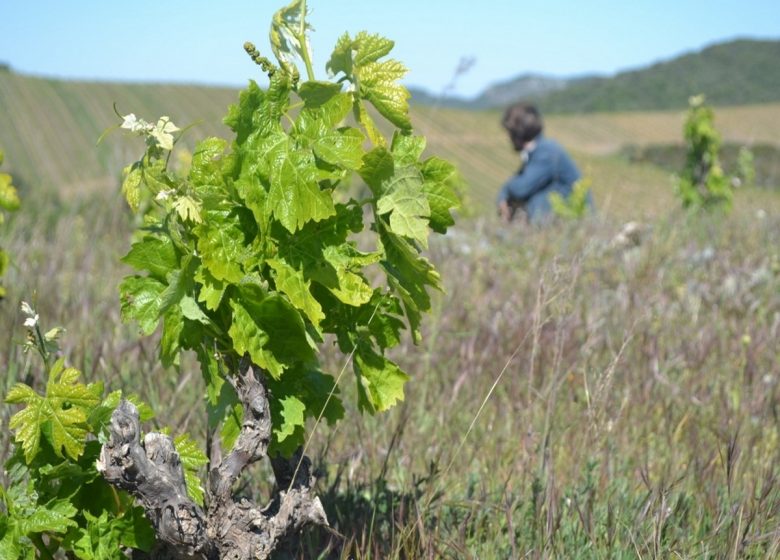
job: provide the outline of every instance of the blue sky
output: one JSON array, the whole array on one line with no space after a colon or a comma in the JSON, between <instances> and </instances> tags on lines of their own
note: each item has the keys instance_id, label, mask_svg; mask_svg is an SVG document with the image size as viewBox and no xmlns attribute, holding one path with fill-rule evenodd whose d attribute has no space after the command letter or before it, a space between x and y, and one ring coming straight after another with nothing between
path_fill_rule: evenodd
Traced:
<instances>
[{"instance_id":1,"label":"blue sky","mask_svg":"<svg viewBox=\"0 0 780 560\"><path fill-rule=\"evenodd\" d=\"M395 40L394 56L411 68L406 82L438 93L450 81L461 57L475 57L475 65L457 81L455 92L465 96L477 95L485 86L528 72L567 76L593 72L609 73L645 65L717 42L739 37L780 39L780 2L774 0L682 0L586 1L552 0L520 1L500 0L309 0L315 71L324 78L324 65L339 34L367 29ZM252 40L265 55L269 53L267 33L272 13L286 2L266 0L188 0L82 1L4 0L1 10L0 59L19 72L65 78L138 81L166 81L228 85L240 85L260 72L242 51L243 41Z\"/></svg>"}]
</instances>

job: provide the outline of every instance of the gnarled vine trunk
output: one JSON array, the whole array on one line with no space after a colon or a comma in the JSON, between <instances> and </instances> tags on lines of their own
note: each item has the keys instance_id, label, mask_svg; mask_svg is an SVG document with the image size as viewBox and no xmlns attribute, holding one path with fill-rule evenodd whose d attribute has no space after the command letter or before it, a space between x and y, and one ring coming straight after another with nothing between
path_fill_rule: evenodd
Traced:
<instances>
[{"instance_id":1,"label":"gnarled vine trunk","mask_svg":"<svg viewBox=\"0 0 780 560\"><path fill-rule=\"evenodd\" d=\"M113 413L109 441L103 446L98 468L108 482L132 494L144 509L156 532L159 543L150 555L152 559L233 559L267 559L276 547L307 524L327 525L327 519L320 501L312 491L314 480L310 468L310 461L299 452L289 459L275 458L270 460L277 483L274 497L266 507L260 508L248 499L233 497L232 488L244 469L250 464L268 457L267 450L271 437L271 414L265 388L252 365L244 364L236 378L231 380L244 407L244 418L240 433L233 447L220 463L210 470L207 490L206 511L188 497L182 465L170 437L157 433L147 433L142 442L138 411L132 403L124 400Z\"/></svg>"}]
</instances>

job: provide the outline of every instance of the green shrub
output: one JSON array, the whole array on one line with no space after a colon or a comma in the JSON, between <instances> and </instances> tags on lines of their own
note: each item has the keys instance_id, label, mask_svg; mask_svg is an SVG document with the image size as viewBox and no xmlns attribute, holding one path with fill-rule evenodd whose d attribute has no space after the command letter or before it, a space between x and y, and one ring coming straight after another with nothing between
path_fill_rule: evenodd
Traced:
<instances>
[{"instance_id":1,"label":"green shrub","mask_svg":"<svg viewBox=\"0 0 780 560\"><path fill-rule=\"evenodd\" d=\"M559 193L555 192L550 194L550 202L554 214L565 219L577 220L583 218L589 210L588 197L590 190L592 181L589 177L579 180L573 185L571 194L565 198Z\"/></svg>"},{"instance_id":2,"label":"green shrub","mask_svg":"<svg viewBox=\"0 0 780 560\"><path fill-rule=\"evenodd\" d=\"M5 216L4 212L10 212L15 211L20 207L20 202L16 188L12 184L12 177L8 174L4 173L0 173L0 225L4 224ZM10 258L7 252L0 247L0 279L5 274L10 262ZM4 298L6 291L2 284L0 284L0 299ZM0 150L0 164L2 164L5 155Z\"/></svg>"},{"instance_id":3,"label":"green shrub","mask_svg":"<svg viewBox=\"0 0 780 560\"><path fill-rule=\"evenodd\" d=\"M732 187L730 179L723 171L719 158L721 138L714 126L714 111L705 104L704 95L690 97L690 107L684 126L684 137L688 148L686 162L677 184L677 191L684 208L694 210L716 208L726 210L730 209L732 201Z\"/></svg>"}]
</instances>

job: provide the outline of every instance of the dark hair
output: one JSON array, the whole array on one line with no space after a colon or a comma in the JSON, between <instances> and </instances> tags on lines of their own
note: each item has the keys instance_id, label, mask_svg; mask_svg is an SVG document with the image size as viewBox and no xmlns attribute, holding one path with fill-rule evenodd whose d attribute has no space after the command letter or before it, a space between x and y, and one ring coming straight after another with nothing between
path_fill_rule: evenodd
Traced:
<instances>
[{"instance_id":1,"label":"dark hair","mask_svg":"<svg viewBox=\"0 0 780 560\"><path fill-rule=\"evenodd\" d=\"M530 142L542 132L543 128L543 124L541 116L538 110L534 105L523 102L519 102L507 108L502 119L502 125L508 131L513 144L516 150L520 151L526 143Z\"/></svg>"}]
</instances>

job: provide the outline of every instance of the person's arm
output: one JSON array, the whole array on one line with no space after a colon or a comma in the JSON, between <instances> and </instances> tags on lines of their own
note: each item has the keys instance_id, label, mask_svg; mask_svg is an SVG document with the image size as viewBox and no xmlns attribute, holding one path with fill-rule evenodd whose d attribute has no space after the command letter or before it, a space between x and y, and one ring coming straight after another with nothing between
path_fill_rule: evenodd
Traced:
<instances>
[{"instance_id":1,"label":"person's arm","mask_svg":"<svg viewBox=\"0 0 780 560\"><path fill-rule=\"evenodd\" d=\"M519 174L513 177L503 185L498 197L498 202L513 200L521 202L526 202L532 195L546 186L553 180L554 170L554 164L541 154L538 154L534 157L532 157Z\"/></svg>"}]
</instances>

